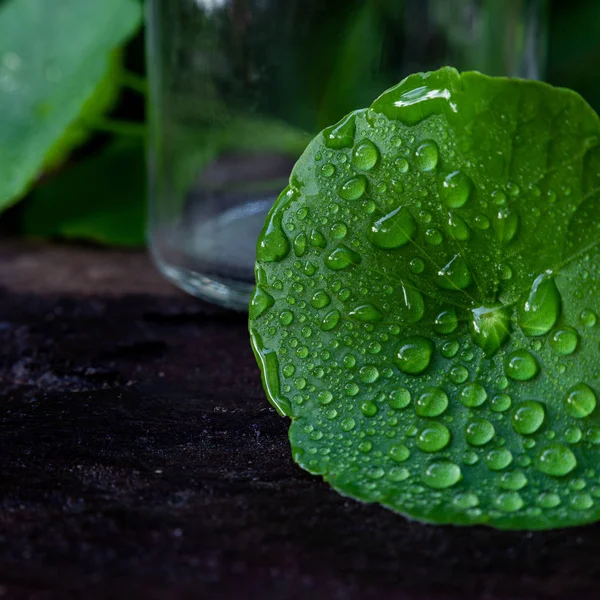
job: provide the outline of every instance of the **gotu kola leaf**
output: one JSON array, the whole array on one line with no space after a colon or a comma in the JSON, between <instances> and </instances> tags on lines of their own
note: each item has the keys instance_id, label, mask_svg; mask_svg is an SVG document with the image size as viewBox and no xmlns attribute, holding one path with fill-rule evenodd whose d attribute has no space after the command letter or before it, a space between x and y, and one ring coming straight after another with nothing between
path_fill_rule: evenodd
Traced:
<instances>
[{"instance_id":1,"label":"gotu kola leaf","mask_svg":"<svg viewBox=\"0 0 600 600\"><path fill-rule=\"evenodd\" d=\"M100 2L85 0L10 0L0 4L0 210L24 194L32 180L36 178L47 161L55 162L68 151L69 146L81 140L82 132L75 120L83 113L88 118L97 116L106 106L113 94L108 76L115 71L115 49L139 26L141 15L140 3L133 0L104 0Z\"/></svg>"},{"instance_id":2,"label":"gotu kola leaf","mask_svg":"<svg viewBox=\"0 0 600 600\"><path fill-rule=\"evenodd\" d=\"M315 137L295 167L291 180L270 213L257 247L257 286L250 305L250 334L269 400L291 421L290 436L295 461L312 473L321 475L339 492L364 501L377 502L412 517L431 522L536 529L575 525L600 518L600 410L596 409L599 382L600 301L600 121L578 94L536 82L489 77L445 68L437 72L412 75L379 97L368 109L357 111Z\"/></svg>"}]
</instances>

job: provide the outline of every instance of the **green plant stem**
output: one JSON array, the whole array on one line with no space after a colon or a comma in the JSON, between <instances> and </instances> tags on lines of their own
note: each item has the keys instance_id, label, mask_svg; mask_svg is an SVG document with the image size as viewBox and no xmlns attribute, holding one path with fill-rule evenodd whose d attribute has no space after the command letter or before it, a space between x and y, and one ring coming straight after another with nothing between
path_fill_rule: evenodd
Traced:
<instances>
[{"instance_id":1,"label":"green plant stem","mask_svg":"<svg viewBox=\"0 0 600 600\"><path fill-rule=\"evenodd\" d=\"M127 87L136 92L142 95L147 95L148 89L147 79L145 77L138 74L130 71L124 70L121 75L121 81L123 86Z\"/></svg>"},{"instance_id":2,"label":"green plant stem","mask_svg":"<svg viewBox=\"0 0 600 600\"><path fill-rule=\"evenodd\" d=\"M109 133L113 133L118 135L138 137L145 137L147 130L145 123L135 122L113 120L102 117L88 123L87 126L94 130Z\"/></svg>"}]
</instances>

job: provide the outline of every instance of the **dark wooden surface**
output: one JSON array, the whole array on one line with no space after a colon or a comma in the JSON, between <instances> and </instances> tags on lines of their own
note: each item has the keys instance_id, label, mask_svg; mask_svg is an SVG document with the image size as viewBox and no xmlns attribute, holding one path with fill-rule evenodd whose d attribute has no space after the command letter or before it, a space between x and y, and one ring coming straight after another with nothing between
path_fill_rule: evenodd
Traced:
<instances>
[{"instance_id":1,"label":"dark wooden surface","mask_svg":"<svg viewBox=\"0 0 600 600\"><path fill-rule=\"evenodd\" d=\"M341 497L291 463L285 423L266 403L248 342L245 317L209 306L179 293L160 280L142 254L6 243L0 246L0 598L139 598L143 600L197 598L331 599L600 598L600 526L541 533L499 532L484 528L433 527L410 522L377 506L363 505Z\"/></svg>"}]
</instances>

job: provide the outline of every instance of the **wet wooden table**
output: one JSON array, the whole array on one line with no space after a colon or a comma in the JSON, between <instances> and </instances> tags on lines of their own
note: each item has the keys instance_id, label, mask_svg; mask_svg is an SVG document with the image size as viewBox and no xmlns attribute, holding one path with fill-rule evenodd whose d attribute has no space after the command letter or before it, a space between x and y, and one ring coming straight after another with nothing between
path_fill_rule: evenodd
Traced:
<instances>
[{"instance_id":1,"label":"wet wooden table","mask_svg":"<svg viewBox=\"0 0 600 600\"><path fill-rule=\"evenodd\" d=\"M501 532L483 528L432 527L408 521L384 509L347 500L292 464L286 436L286 423L266 403L248 341L245 316L219 309L182 295L160 279L142 253L4 242L0 247L0 598L98 598L185 599L190 598L331 599L600 598L600 526L534 534Z\"/></svg>"}]
</instances>

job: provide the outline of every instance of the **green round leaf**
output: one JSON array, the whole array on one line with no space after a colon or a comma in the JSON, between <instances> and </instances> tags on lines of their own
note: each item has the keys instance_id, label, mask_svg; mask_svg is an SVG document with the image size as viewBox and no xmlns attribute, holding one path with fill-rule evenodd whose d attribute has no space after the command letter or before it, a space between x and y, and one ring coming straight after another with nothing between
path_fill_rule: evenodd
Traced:
<instances>
[{"instance_id":1,"label":"green round leaf","mask_svg":"<svg viewBox=\"0 0 600 600\"><path fill-rule=\"evenodd\" d=\"M270 401L292 419L290 438L296 462L312 473L320 474L339 492L364 501L375 502L412 517L431 522L536 529L574 525L600 519L600 413L596 407L600 384L600 196L600 121L578 94L536 82L495 78L446 68L433 73L412 75L379 97L368 109L357 111L313 140L295 167L289 184L270 213L258 246L256 290L250 308L250 333Z\"/></svg>"}]
</instances>

